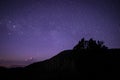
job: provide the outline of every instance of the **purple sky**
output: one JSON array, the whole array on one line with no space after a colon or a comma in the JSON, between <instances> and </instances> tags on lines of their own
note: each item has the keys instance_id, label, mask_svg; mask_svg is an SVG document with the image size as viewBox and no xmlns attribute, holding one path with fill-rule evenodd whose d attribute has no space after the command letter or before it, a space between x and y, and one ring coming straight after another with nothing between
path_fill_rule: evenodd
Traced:
<instances>
[{"instance_id":1,"label":"purple sky","mask_svg":"<svg viewBox=\"0 0 120 80\"><path fill-rule=\"evenodd\" d=\"M68 49L72 49L78 42L81 38L85 37L87 39L92 38L98 40L103 40L108 47L111 48L120 48L120 5L119 7L120 1L118 0L0 0L0 60L9 61L15 61L20 60L18 61L31 60L44 60L49 58L55 55L61 51L64 50Z\"/></svg>"}]
</instances>

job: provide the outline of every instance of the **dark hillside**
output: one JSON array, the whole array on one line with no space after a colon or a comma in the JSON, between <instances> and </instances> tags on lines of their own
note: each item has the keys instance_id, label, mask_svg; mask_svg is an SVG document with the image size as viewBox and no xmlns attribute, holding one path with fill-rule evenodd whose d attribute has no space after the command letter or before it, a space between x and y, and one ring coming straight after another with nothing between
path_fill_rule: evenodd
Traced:
<instances>
[{"instance_id":1,"label":"dark hillside","mask_svg":"<svg viewBox=\"0 0 120 80\"><path fill-rule=\"evenodd\" d=\"M120 49L109 49L105 46L104 46L102 42L97 42L94 40L90 39L89 41L85 41L83 38L73 49L74 50L66 50L61 52L57 55L53 57L52 58L41 62L37 62L29 65L23 68L13 68L9 69L2 67L0 68L0 72L2 76L1 79L3 78L3 80L10 80L8 79L15 80L47 80L45 79L50 80L50 79L57 80L66 80L64 79L87 80L91 79L94 80L110 80L108 79L115 80L120 79L119 77L120 73ZM5 76L7 77L4 77Z\"/></svg>"}]
</instances>

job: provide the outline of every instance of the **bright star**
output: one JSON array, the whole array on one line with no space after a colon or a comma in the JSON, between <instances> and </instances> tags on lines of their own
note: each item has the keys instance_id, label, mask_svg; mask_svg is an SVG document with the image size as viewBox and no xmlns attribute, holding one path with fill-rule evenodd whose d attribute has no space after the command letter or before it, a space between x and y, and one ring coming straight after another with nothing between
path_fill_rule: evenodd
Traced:
<instances>
[{"instance_id":1,"label":"bright star","mask_svg":"<svg viewBox=\"0 0 120 80\"><path fill-rule=\"evenodd\" d=\"M13 25L13 28L16 28L16 25Z\"/></svg>"}]
</instances>

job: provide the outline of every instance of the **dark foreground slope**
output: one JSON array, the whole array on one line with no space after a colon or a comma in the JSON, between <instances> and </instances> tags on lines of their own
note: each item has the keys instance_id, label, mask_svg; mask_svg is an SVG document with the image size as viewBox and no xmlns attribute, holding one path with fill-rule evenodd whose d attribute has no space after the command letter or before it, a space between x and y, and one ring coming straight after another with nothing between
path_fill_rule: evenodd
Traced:
<instances>
[{"instance_id":1,"label":"dark foreground slope","mask_svg":"<svg viewBox=\"0 0 120 80\"><path fill-rule=\"evenodd\" d=\"M49 79L58 80L72 79L77 80L90 80L88 79L97 80L110 80L108 79L115 80L120 79L119 77L120 75L120 50L118 49L110 49L108 50L82 50L78 51L74 50L70 50L64 51L62 52L50 59L42 62L37 62L27 66L23 68L14 68L8 69L1 67L0 70L0 80L51 80Z\"/></svg>"},{"instance_id":2,"label":"dark foreground slope","mask_svg":"<svg viewBox=\"0 0 120 80\"><path fill-rule=\"evenodd\" d=\"M107 48L104 44L103 46L103 42L99 41L94 41L96 40L91 39L88 41L87 42L84 38L72 49L74 50L67 50L62 52L55 56L50 59L41 62L37 62L22 68L13 68L9 69L2 67L0 69L0 80L51 80L65 80L69 79L76 80L91 80L89 79L96 80L119 80L120 72L120 49L107 49Z\"/></svg>"}]
</instances>

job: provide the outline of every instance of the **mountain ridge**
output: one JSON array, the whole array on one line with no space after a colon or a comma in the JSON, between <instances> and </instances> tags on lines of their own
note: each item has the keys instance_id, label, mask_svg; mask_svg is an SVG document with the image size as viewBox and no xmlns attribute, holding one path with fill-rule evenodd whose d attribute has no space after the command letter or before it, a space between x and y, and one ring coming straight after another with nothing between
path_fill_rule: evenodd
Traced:
<instances>
[{"instance_id":1,"label":"mountain ridge","mask_svg":"<svg viewBox=\"0 0 120 80\"><path fill-rule=\"evenodd\" d=\"M12 80L40 80L38 79L47 80L51 80L49 79L56 80L73 79L79 80L79 79L83 80L87 80L91 79L96 80L107 80L105 79L115 80L120 79L119 77L120 73L120 49L109 49L105 46L104 46L102 42L95 43L97 42L91 39L89 41L85 41L83 38L73 49L69 50L65 50L56 55L51 58L44 61L36 62L25 67L12 68L8 69L3 67L0 68L0 75L2 75L2 77L0 79L7 80L11 79ZM3 77L6 76L8 77Z\"/></svg>"}]
</instances>

